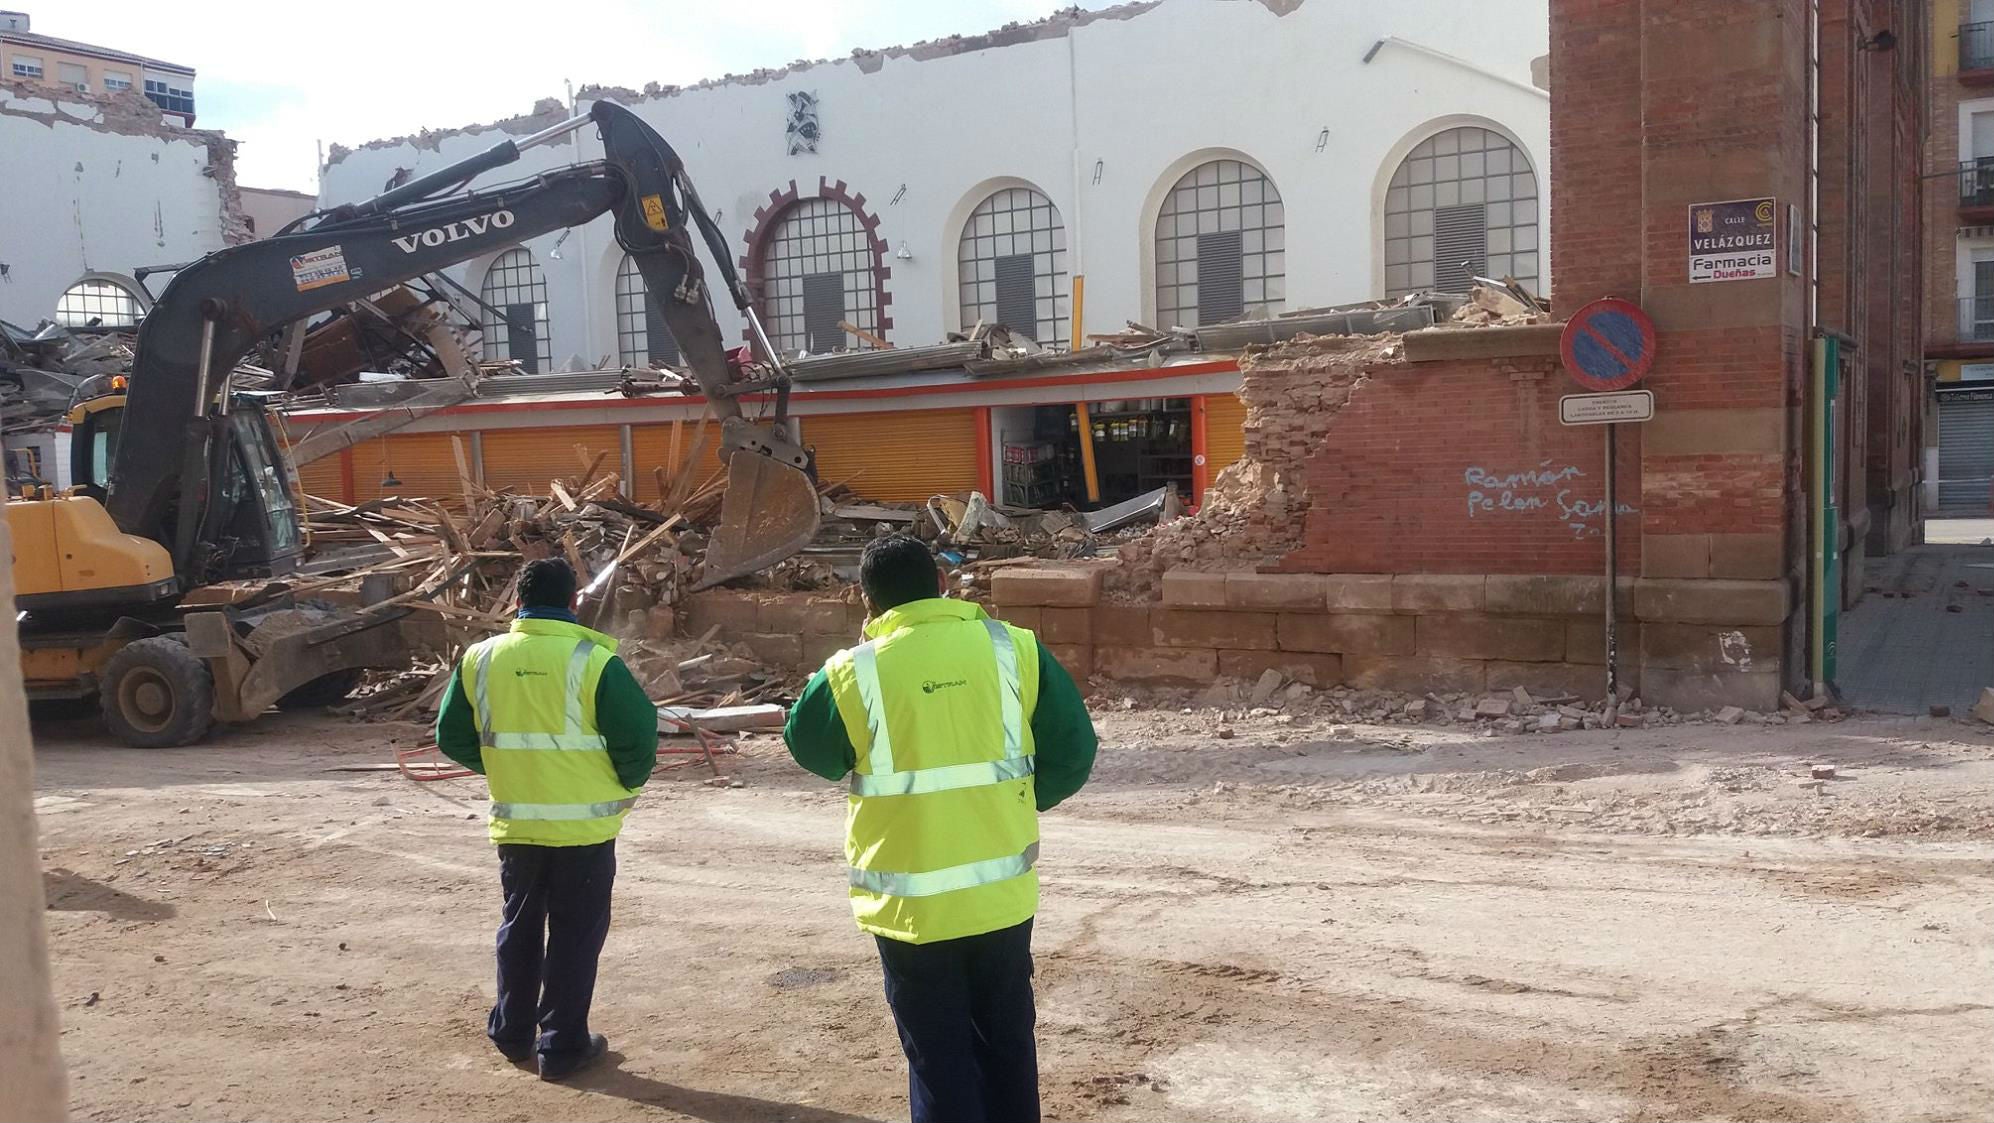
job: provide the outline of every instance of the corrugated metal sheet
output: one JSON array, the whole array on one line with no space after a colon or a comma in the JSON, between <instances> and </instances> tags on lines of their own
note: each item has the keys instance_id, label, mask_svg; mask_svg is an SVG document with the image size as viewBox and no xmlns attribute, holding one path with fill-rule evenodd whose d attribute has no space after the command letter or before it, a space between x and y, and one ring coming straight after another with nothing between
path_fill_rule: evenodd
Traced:
<instances>
[{"instance_id":1,"label":"corrugated metal sheet","mask_svg":"<svg viewBox=\"0 0 1994 1123\"><path fill-rule=\"evenodd\" d=\"M1939 514L1959 516L1985 515L1994 491L1994 396L1980 391L1940 393L1938 406L1939 434Z\"/></svg>"},{"instance_id":2,"label":"corrugated metal sheet","mask_svg":"<svg viewBox=\"0 0 1994 1123\"><path fill-rule=\"evenodd\" d=\"M601 473L621 473L619 426L577 426L551 428L488 430L482 434L484 485L491 490L511 489L524 494L545 495L551 479L580 476L588 464L576 451L576 445L585 449L589 459L606 451L608 455Z\"/></svg>"},{"instance_id":3,"label":"corrugated metal sheet","mask_svg":"<svg viewBox=\"0 0 1994 1123\"><path fill-rule=\"evenodd\" d=\"M802 420L803 443L815 449L819 480L826 485L845 480L853 492L872 501L917 502L935 494L974 490L979 484L977 413L971 409L806 416Z\"/></svg>"},{"instance_id":4,"label":"corrugated metal sheet","mask_svg":"<svg viewBox=\"0 0 1994 1123\"><path fill-rule=\"evenodd\" d=\"M672 427L670 423L632 426L632 441L634 497L641 502L652 502L662 497L658 469L662 469L665 487L671 486L679 467L691 454L699 438L701 423L695 419L681 423L677 456L672 455ZM721 470L719 452L720 425L716 422L706 422L707 439L689 487L695 491Z\"/></svg>"},{"instance_id":5,"label":"corrugated metal sheet","mask_svg":"<svg viewBox=\"0 0 1994 1123\"><path fill-rule=\"evenodd\" d=\"M1214 481L1222 470L1244 457L1244 440L1243 427L1247 413L1245 404L1235 393L1205 395L1206 421L1206 460L1207 478Z\"/></svg>"},{"instance_id":6,"label":"corrugated metal sheet","mask_svg":"<svg viewBox=\"0 0 1994 1123\"><path fill-rule=\"evenodd\" d=\"M355 491L352 501L361 502L387 494L397 495L405 499L428 498L461 502L462 491L449 433L428 434L396 434L362 443L353 447ZM382 487L382 481L390 475L402 482L399 487ZM333 457L323 462L336 466L339 458Z\"/></svg>"}]
</instances>

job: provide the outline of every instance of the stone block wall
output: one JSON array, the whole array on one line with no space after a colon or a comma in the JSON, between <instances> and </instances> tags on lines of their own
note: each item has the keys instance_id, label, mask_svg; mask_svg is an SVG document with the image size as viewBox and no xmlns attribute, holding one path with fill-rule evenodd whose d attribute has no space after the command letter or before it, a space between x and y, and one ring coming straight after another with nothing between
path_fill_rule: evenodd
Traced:
<instances>
[{"instance_id":1,"label":"stone block wall","mask_svg":"<svg viewBox=\"0 0 1994 1123\"><path fill-rule=\"evenodd\" d=\"M1594 700L1604 695L1604 578L1534 574L1284 574L1172 571L1163 578L1161 602L1132 605L1101 603L1098 571L1045 569L1007 570L993 588L996 615L1036 631L1072 673L1118 681L1196 687L1222 677L1253 679L1269 668L1319 688L1340 683L1408 692L1528 690L1538 695L1568 693ZM1793 594L1782 580L1689 580L1627 577L1619 585L1621 683L1651 703L1692 710L1728 705L1775 709L1780 691L1780 639Z\"/></svg>"},{"instance_id":2,"label":"stone block wall","mask_svg":"<svg viewBox=\"0 0 1994 1123\"><path fill-rule=\"evenodd\" d=\"M697 639L712 631L717 641L747 647L757 659L773 667L807 670L820 666L832 653L861 641L865 612L861 601L817 593L766 593L725 589L715 589L692 594L676 608L674 625L679 635Z\"/></svg>"}]
</instances>

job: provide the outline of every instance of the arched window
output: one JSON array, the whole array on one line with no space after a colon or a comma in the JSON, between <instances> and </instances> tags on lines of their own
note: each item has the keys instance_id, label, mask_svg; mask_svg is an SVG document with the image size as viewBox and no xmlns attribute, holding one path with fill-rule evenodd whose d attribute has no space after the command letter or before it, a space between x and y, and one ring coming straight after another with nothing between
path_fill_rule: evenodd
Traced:
<instances>
[{"instance_id":1,"label":"arched window","mask_svg":"<svg viewBox=\"0 0 1994 1123\"><path fill-rule=\"evenodd\" d=\"M959 283L962 329L968 331L979 322L1003 325L1048 347L1066 346L1070 312L1064 229L1059 213L1046 196L1028 187L999 189L975 208L962 229L959 251Z\"/></svg>"},{"instance_id":2,"label":"arched window","mask_svg":"<svg viewBox=\"0 0 1994 1123\"><path fill-rule=\"evenodd\" d=\"M814 354L871 346L839 326L845 322L878 336L879 309L871 235L855 211L837 198L802 199L783 212L762 251L761 271L764 324L773 345L785 354L806 350Z\"/></svg>"},{"instance_id":3,"label":"arched window","mask_svg":"<svg viewBox=\"0 0 1994 1123\"><path fill-rule=\"evenodd\" d=\"M58 299L54 318L59 325L71 328L129 328L137 325L144 317L144 309L135 293L117 282L103 279L85 279L70 286Z\"/></svg>"},{"instance_id":4,"label":"arched window","mask_svg":"<svg viewBox=\"0 0 1994 1123\"><path fill-rule=\"evenodd\" d=\"M1184 175L1167 194L1157 219L1155 266L1159 328L1191 327L1273 316L1283 309L1285 297L1284 215L1280 195L1271 181L1256 168L1237 160L1224 159L1204 163Z\"/></svg>"},{"instance_id":5,"label":"arched window","mask_svg":"<svg viewBox=\"0 0 1994 1123\"><path fill-rule=\"evenodd\" d=\"M485 358L517 360L528 374L552 370L546 287L543 273L529 250L522 247L506 251L493 262L484 278L481 296L488 308L483 329Z\"/></svg>"},{"instance_id":6,"label":"arched window","mask_svg":"<svg viewBox=\"0 0 1994 1123\"><path fill-rule=\"evenodd\" d=\"M1388 186L1384 212L1384 255L1387 296L1429 289L1459 293L1471 290L1473 276L1514 277L1524 288L1535 290L1540 278L1539 196L1537 180L1524 153L1500 133L1477 127L1455 127L1421 142L1401 162Z\"/></svg>"},{"instance_id":7,"label":"arched window","mask_svg":"<svg viewBox=\"0 0 1994 1123\"><path fill-rule=\"evenodd\" d=\"M633 258L624 254L616 277L615 289L618 347L621 361L626 365L643 366L656 362L676 365L680 360L679 349L660 313L656 301L648 299L645 280Z\"/></svg>"}]
</instances>

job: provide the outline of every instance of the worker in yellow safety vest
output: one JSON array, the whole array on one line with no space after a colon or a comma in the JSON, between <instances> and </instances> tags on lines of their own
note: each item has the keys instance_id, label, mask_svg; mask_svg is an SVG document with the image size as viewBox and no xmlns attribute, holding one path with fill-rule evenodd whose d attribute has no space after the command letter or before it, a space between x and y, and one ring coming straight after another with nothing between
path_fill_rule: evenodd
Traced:
<instances>
[{"instance_id":1,"label":"worker in yellow safety vest","mask_svg":"<svg viewBox=\"0 0 1994 1123\"><path fill-rule=\"evenodd\" d=\"M904 534L871 542L863 554L860 578L869 613L864 643L833 655L807 684L784 729L791 755L806 769L833 781L849 777L847 855L850 899L859 927L874 936L883 965L886 993L909 1065L910 1107L914 1123L1016 1123L1040 1119L1030 938L1038 901L1039 814L1078 791L1091 771L1098 740L1075 682L1028 630L990 619L976 604L943 596L940 571L926 545Z\"/></svg>"},{"instance_id":2,"label":"worker in yellow safety vest","mask_svg":"<svg viewBox=\"0 0 1994 1123\"><path fill-rule=\"evenodd\" d=\"M559 1081L606 1054L607 1040L587 1028L599 956L609 930L616 836L656 763L657 717L654 705L616 654L617 641L576 622L577 576L560 558L529 562L520 573L518 614L509 631L468 648L455 670L436 724L437 747L447 756L487 777L490 792L489 833L499 852L503 910L497 936L497 999L487 1020L487 1034L502 1054L517 1064L535 1060L541 1079Z\"/></svg>"}]
</instances>

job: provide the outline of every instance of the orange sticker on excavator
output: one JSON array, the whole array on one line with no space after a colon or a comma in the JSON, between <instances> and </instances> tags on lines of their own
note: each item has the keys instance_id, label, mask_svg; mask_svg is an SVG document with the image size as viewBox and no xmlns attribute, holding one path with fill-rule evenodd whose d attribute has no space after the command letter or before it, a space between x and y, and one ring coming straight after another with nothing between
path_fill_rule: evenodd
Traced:
<instances>
[{"instance_id":1,"label":"orange sticker on excavator","mask_svg":"<svg viewBox=\"0 0 1994 1123\"><path fill-rule=\"evenodd\" d=\"M655 231L662 233L667 231L668 227L665 207L661 194L643 195L640 200L646 224Z\"/></svg>"}]
</instances>

